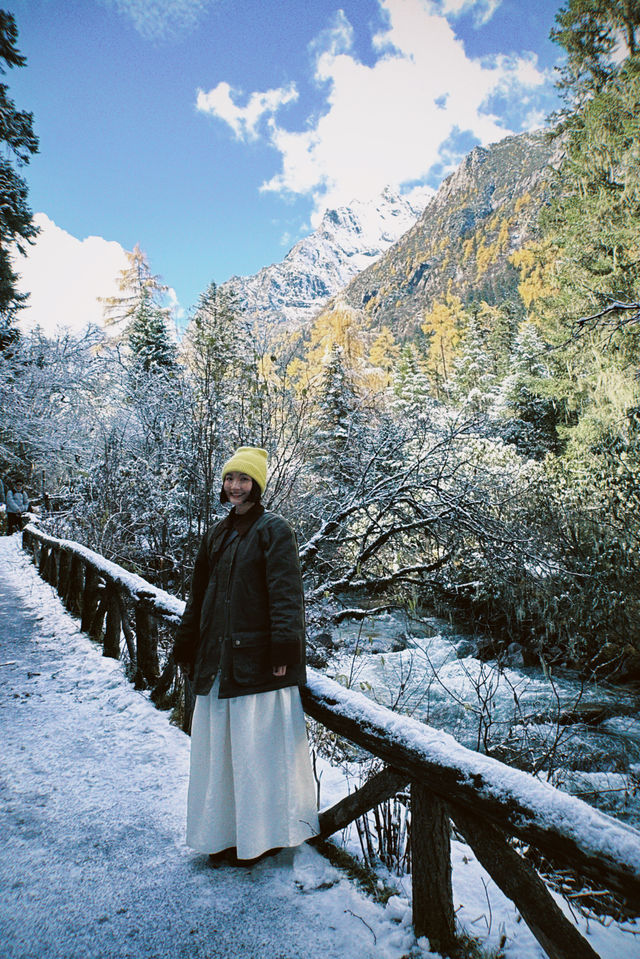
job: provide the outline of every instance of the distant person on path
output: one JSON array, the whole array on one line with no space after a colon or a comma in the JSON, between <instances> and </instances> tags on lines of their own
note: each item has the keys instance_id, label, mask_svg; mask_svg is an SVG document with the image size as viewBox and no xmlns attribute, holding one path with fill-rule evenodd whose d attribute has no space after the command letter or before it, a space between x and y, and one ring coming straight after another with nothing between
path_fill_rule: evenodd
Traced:
<instances>
[{"instance_id":1,"label":"distant person on path","mask_svg":"<svg viewBox=\"0 0 640 959\"><path fill-rule=\"evenodd\" d=\"M27 512L29 508L29 500L27 495L20 480L16 480L11 488L7 488L6 498L7 532L9 536L16 531L20 531L23 527L23 514Z\"/></svg>"},{"instance_id":2,"label":"distant person on path","mask_svg":"<svg viewBox=\"0 0 640 959\"><path fill-rule=\"evenodd\" d=\"M187 846L216 858L246 865L272 850L298 845L318 833L316 798L299 687L306 680L304 600L297 546L293 530L281 516L265 510L260 501L267 481L267 452L260 448L240 447L223 468L220 500L233 506L229 515L205 533L195 563L191 591L173 650L174 659L192 678L196 700L192 724L190 776L187 815Z\"/></svg>"}]
</instances>

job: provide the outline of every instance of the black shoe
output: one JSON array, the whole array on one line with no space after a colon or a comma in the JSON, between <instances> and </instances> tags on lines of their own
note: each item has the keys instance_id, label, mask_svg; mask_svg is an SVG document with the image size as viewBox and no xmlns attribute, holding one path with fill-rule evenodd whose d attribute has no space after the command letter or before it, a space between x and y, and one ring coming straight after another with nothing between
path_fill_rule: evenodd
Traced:
<instances>
[{"instance_id":1,"label":"black shoe","mask_svg":"<svg viewBox=\"0 0 640 959\"><path fill-rule=\"evenodd\" d=\"M208 860L210 865L216 865L224 863L234 864L237 860L235 847L230 847L215 853L209 854Z\"/></svg>"},{"instance_id":2,"label":"black shoe","mask_svg":"<svg viewBox=\"0 0 640 959\"><path fill-rule=\"evenodd\" d=\"M283 847L275 847L268 850L256 857L251 859L238 859L237 857L233 864L240 867L251 867L263 860L274 856L281 852Z\"/></svg>"}]
</instances>

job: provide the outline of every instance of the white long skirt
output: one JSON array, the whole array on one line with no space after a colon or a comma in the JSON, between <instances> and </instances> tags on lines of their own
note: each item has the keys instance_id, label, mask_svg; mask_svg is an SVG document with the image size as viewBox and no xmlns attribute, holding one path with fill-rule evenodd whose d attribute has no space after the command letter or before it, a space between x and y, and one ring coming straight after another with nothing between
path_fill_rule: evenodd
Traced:
<instances>
[{"instance_id":1,"label":"white long skirt","mask_svg":"<svg viewBox=\"0 0 640 959\"><path fill-rule=\"evenodd\" d=\"M219 679L207 696L197 696L192 725L190 769L187 816L187 845L201 852L214 854L235 845L239 859L252 859L275 847L296 846L318 833L316 794L309 754L304 716L298 686L228 699L218 699Z\"/></svg>"}]
</instances>

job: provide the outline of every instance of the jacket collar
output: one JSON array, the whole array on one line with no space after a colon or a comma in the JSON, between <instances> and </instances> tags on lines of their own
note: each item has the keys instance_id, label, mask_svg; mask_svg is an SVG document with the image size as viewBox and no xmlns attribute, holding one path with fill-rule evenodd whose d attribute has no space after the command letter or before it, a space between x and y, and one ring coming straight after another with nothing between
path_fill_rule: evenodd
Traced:
<instances>
[{"instance_id":1,"label":"jacket collar","mask_svg":"<svg viewBox=\"0 0 640 959\"><path fill-rule=\"evenodd\" d=\"M244 536L258 519L264 514L265 510L263 504L255 504L245 515L237 515L234 507L223 521L221 525L227 529L236 530L239 536Z\"/></svg>"}]
</instances>

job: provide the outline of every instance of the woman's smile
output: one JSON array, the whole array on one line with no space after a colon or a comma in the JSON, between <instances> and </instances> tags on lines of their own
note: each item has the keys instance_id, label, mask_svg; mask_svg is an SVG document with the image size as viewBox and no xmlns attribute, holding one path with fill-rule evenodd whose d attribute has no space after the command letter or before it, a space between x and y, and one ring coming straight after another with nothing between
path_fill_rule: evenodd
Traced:
<instances>
[{"instance_id":1,"label":"woman's smile","mask_svg":"<svg viewBox=\"0 0 640 959\"><path fill-rule=\"evenodd\" d=\"M246 505L252 489L253 481L249 475L242 473L233 471L224 476L224 489L228 499L234 506L239 507Z\"/></svg>"}]
</instances>

